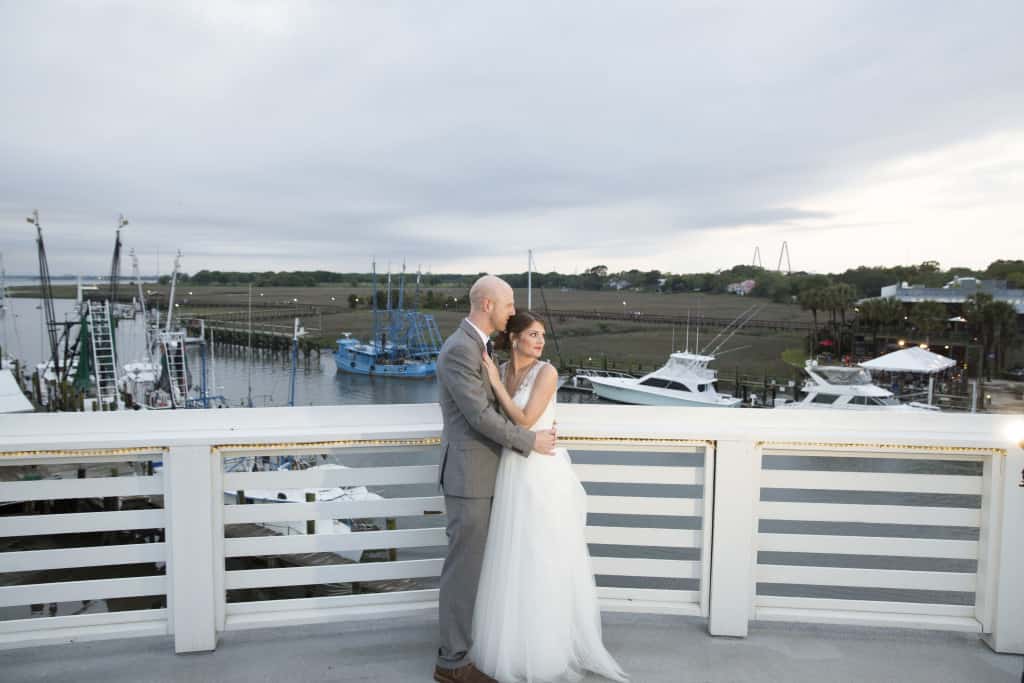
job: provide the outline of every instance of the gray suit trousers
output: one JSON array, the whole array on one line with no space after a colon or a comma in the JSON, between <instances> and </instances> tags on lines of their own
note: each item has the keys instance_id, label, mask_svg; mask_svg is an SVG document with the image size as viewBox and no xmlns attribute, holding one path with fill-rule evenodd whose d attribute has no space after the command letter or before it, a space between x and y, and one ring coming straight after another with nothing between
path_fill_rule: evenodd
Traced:
<instances>
[{"instance_id":1,"label":"gray suit trousers","mask_svg":"<svg viewBox=\"0 0 1024 683\"><path fill-rule=\"evenodd\" d=\"M493 498L467 498L445 495L447 522L448 551L440 579L439 604L440 647L438 653L437 666L448 669L455 669L470 663L468 653L472 643L472 621L488 530Z\"/></svg>"}]
</instances>

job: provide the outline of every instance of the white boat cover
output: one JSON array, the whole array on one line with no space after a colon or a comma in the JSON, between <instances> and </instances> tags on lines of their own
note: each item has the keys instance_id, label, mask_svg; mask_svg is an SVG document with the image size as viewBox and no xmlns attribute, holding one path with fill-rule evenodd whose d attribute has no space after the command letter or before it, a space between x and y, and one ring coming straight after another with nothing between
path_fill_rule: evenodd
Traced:
<instances>
[{"instance_id":1,"label":"white boat cover","mask_svg":"<svg viewBox=\"0 0 1024 683\"><path fill-rule=\"evenodd\" d=\"M899 350L859 364L859 366L873 371L904 372L923 374L933 374L941 372L956 365L956 361L948 357L915 346Z\"/></svg>"},{"instance_id":2,"label":"white boat cover","mask_svg":"<svg viewBox=\"0 0 1024 683\"><path fill-rule=\"evenodd\" d=\"M22 393L11 371L3 368L0 372L0 413L33 412L34 408L31 402Z\"/></svg>"}]
</instances>

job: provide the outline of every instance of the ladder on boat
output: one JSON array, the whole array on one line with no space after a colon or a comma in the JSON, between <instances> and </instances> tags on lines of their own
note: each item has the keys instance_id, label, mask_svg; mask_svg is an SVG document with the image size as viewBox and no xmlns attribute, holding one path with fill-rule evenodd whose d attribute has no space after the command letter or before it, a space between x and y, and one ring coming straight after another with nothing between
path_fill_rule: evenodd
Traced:
<instances>
[{"instance_id":1,"label":"ladder on boat","mask_svg":"<svg viewBox=\"0 0 1024 683\"><path fill-rule=\"evenodd\" d=\"M88 301L90 327L89 329L98 410L112 409L116 408L118 379L116 357L112 327L111 328L109 302Z\"/></svg>"},{"instance_id":2,"label":"ladder on boat","mask_svg":"<svg viewBox=\"0 0 1024 683\"><path fill-rule=\"evenodd\" d=\"M185 348L186 344L184 332L165 332L160 335L161 339L161 345L168 375L170 393L172 404L175 408L185 408L188 395L187 365Z\"/></svg>"}]
</instances>

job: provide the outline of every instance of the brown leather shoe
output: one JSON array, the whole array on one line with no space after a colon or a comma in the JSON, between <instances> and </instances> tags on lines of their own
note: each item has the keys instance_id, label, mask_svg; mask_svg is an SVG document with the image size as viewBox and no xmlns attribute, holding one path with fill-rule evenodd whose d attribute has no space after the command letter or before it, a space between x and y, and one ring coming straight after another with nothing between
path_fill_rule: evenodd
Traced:
<instances>
[{"instance_id":1,"label":"brown leather shoe","mask_svg":"<svg viewBox=\"0 0 1024 683\"><path fill-rule=\"evenodd\" d=\"M496 680L479 671L472 663L455 669L447 669L436 666L434 673L434 680L440 683L497 683Z\"/></svg>"}]
</instances>

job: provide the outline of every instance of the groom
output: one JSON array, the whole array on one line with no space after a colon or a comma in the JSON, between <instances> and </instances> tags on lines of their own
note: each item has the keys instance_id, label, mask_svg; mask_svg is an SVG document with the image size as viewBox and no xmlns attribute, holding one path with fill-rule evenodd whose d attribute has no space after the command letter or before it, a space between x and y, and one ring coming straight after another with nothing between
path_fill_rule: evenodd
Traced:
<instances>
[{"instance_id":1,"label":"groom","mask_svg":"<svg viewBox=\"0 0 1024 683\"><path fill-rule=\"evenodd\" d=\"M439 482L446 497L448 552L440 579L439 618L441 644L433 679L442 683L494 681L474 667L468 658L474 607L481 570L499 459L503 446L527 456L532 451L551 455L556 445L555 429L534 432L517 426L500 412L483 365L483 351L491 352L490 334L506 328L507 321L515 312L512 288L502 279L489 275L478 279L470 291L471 313L444 343L437 360L437 372L443 421Z\"/></svg>"}]
</instances>

